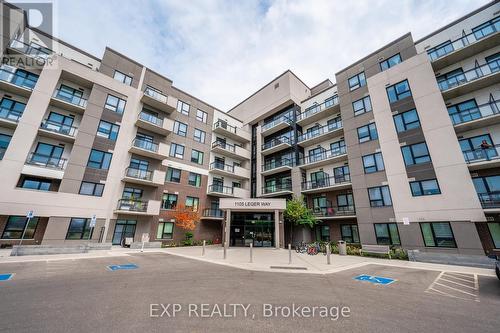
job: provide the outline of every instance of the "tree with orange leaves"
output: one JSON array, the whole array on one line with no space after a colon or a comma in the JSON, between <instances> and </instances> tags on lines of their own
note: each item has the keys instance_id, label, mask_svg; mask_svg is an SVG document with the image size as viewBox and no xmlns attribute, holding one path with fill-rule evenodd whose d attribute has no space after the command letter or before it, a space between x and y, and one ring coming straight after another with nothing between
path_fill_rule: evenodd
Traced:
<instances>
[{"instance_id":1,"label":"tree with orange leaves","mask_svg":"<svg viewBox=\"0 0 500 333\"><path fill-rule=\"evenodd\" d=\"M175 224L179 227L186 230L193 230L196 228L196 224L200 221L201 217L199 212L195 210L191 207L180 204L178 204L171 216L175 219Z\"/></svg>"}]
</instances>

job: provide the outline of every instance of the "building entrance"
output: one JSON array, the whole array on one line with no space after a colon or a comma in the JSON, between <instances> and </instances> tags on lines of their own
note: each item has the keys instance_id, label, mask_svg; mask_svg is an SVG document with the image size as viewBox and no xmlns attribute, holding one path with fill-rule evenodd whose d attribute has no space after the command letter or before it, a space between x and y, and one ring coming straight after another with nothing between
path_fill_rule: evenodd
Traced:
<instances>
[{"instance_id":1,"label":"building entrance","mask_svg":"<svg viewBox=\"0 0 500 333\"><path fill-rule=\"evenodd\" d=\"M230 246L250 246L251 243L255 247L270 247L274 246L274 213L259 213L237 212L233 212L231 215L230 242Z\"/></svg>"}]
</instances>

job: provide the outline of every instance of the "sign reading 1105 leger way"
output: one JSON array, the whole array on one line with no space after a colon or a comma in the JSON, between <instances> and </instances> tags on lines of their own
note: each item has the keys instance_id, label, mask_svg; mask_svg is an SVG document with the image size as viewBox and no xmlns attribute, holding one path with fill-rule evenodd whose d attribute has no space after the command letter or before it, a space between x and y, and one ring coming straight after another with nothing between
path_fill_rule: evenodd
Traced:
<instances>
[{"instance_id":1,"label":"sign reading 1105 leger way","mask_svg":"<svg viewBox=\"0 0 500 333\"><path fill-rule=\"evenodd\" d=\"M258 211L267 210L284 210L286 207L286 199L280 199L244 199L222 198L220 200L220 209L245 210L260 210Z\"/></svg>"}]
</instances>

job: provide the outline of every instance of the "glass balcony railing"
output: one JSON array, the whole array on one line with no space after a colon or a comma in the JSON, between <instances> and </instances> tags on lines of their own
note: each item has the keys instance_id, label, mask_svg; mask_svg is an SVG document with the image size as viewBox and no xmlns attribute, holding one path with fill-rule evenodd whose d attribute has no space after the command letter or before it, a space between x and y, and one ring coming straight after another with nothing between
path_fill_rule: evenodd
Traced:
<instances>
[{"instance_id":1,"label":"glass balcony railing","mask_svg":"<svg viewBox=\"0 0 500 333\"><path fill-rule=\"evenodd\" d=\"M65 167L67 160L63 158L51 156L34 152L33 152L31 153L30 153L27 160L26 161L27 164L39 166L49 168L57 169L61 169L61 171Z\"/></svg>"},{"instance_id":2,"label":"glass balcony railing","mask_svg":"<svg viewBox=\"0 0 500 333\"><path fill-rule=\"evenodd\" d=\"M500 26L498 26L499 22L488 22L479 29L471 33L461 37L455 40L444 43L427 51L429 57L431 61L434 61L445 56L446 55L457 50L459 50L477 42L478 41L496 32Z\"/></svg>"},{"instance_id":3,"label":"glass balcony railing","mask_svg":"<svg viewBox=\"0 0 500 333\"><path fill-rule=\"evenodd\" d=\"M262 145L262 151L266 150L279 145L282 144L291 144L291 142L290 138L284 136L282 137L275 138L266 142Z\"/></svg>"},{"instance_id":4,"label":"glass balcony railing","mask_svg":"<svg viewBox=\"0 0 500 333\"><path fill-rule=\"evenodd\" d=\"M498 193L482 193L478 194L481 204L484 209L495 208L500 208L500 192Z\"/></svg>"},{"instance_id":5,"label":"glass balcony railing","mask_svg":"<svg viewBox=\"0 0 500 333\"><path fill-rule=\"evenodd\" d=\"M142 149L147 150L153 152L158 152L159 148L159 147L158 143L140 138L135 138L133 141L133 146Z\"/></svg>"},{"instance_id":6,"label":"glass balcony railing","mask_svg":"<svg viewBox=\"0 0 500 333\"><path fill-rule=\"evenodd\" d=\"M292 124L292 120L287 117L281 117L279 118L274 120L270 122L263 125L261 129L262 132L266 131L282 123L285 123L290 126Z\"/></svg>"},{"instance_id":7,"label":"glass balcony railing","mask_svg":"<svg viewBox=\"0 0 500 333\"><path fill-rule=\"evenodd\" d=\"M126 168L126 176L132 178L149 181L153 180L152 179L152 175L153 175L152 171L139 169L131 167Z\"/></svg>"},{"instance_id":8,"label":"glass balcony railing","mask_svg":"<svg viewBox=\"0 0 500 333\"><path fill-rule=\"evenodd\" d=\"M480 105L467 109L462 110L449 114L452 121L453 125L456 125L487 117L498 114L500 113L500 107L497 100L491 102Z\"/></svg>"},{"instance_id":9,"label":"glass balcony railing","mask_svg":"<svg viewBox=\"0 0 500 333\"><path fill-rule=\"evenodd\" d=\"M229 195L233 195L234 191L233 187L225 186L224 186L220 184L213 184L209 186L208 191L213 193L217 193Z\"/></svg>"},{"instance_id":10,"label":"glass balcony railing","mask_svg":"<svg viewBox=\"0 0 500 333\"><path fill-rule=\"evenodd\" d=\"M144 121L148 122L155 125L159 127L163 127L163 119L159 118L152 114L140 111L139 118Z\"/></svg>"},{"instance_id":11,"label":"glass balcony railing","mask_svg":"<svg viewBox=\"0 0 500 333\"><path fill-rule=\"evenodd\" d=\"M130 211L141 212L145 212L147 211L148 203L147 201L138 200L126 199L120 199L119 201L118 199L118 204L117 209L119 210Z\"/></svg>"},{"instance_id":12,"label":"glass balcony railing","mask_svg":"<svg viewBox=\"0 0 500 333\"><path fill-rule=\"evenodd\" d=\"M30 45L23 42L15 39L10 42L9 47L27 55L32 56L32 57L45 60L51 56L54 52L51 50L42 46L34 44Z\"/></svg>"},{"instance_id":13,"label":"glass balcony railing","mask_svg":"<svg viewBox=\"0 0 500 333\"><path fill-rule=\"evenodd\" d=\"M313 214L318 217L325 217L350 216L355 215L355 207L353 206L342 206L338 207L331 206L327 207L314 207L312 210Z\"/></svg>"},{"instance_id":14,"label":"glass balcony railing","mask_svg":"<svg viewBox=\"0 0 500 333\"><path fill-rule=\"evenodd\" d=\"M262 187L262 194L269 194L286 191L292 191L292 182L290 181L286 181L288 182L285 182L269 185Z\"/></svg>"},{"instance_id":15,"label":"glass balcony railing","mask_svg":"<svg viewBox=\"0 0 500 333\"><path fill-rule=\"evenodd\" d=\"M214 169L226 171L230 173L234 173L234 167L235 166L226 164L219 162L214 162L210 163L210 170L214 170Z\"/></svg>"},{"instance_id":16,"label":"glass balcony railing","mask_svg":"<svg viewBox=\"0 0 500 333\"><path fill-rule=\"evenodd\" d=\"M218 120L214 125L214 130L218 128L221 128L228 131L236 134L237 132L237 128L228 124L228 123L224 121Z\"/></svg>"},{"instance_id":17,"label":"glass balcony railing","mask_svg":"<svg viewBox=\"0 0 500 333\"><path fill-rule=\"evenodd\" d=\"M72 126L70 126L60 123L48 120L44 120L41 125L41 128L49 131L73 137L75 136L77 128Z\"/></svg>"},{"instance_id":18,"label":"glass balcony railing","mask_svg":"<svg viewBox=\"0 0 500 333\"><path fill-rule=\"evenodd\" d=\"M334 95L333 97L326 100L323 103L314 105L308 108L303 112L298 114L297 117L297 121L300 121L320 112L333 106L338 104L339 100L337 95Z\"/></svg>"},{"instance_id":19,"label":"glass balcony railing","mask_svg":"<svg viewBox=\"0 0 500 333\"><path fill-rule=\"evenodd\" d=\"M220 209L212 209L208 208L203 210L202 215L203 217L218 218L223 218L224 216L224 212Z\"/></svg>"},{"instance_id":20,"label":"glass balcony railing","mask_svg":"<svg viewBox=\"0 0 500 333\"><path fill-rule=\"evenodd\" d=\"M500 158L500 145L491 145L493 146L483 148L479 148L472 150L463 151L463 153L466 163L470 164L471 163L482 162L487 161L496 160Z\"/></svg>"},{"instance_id":21,"label":"glass balcony railing","mask_svg":"<svg viewBox=\"0 0 500 333\"><path fill-rule=\"evenodd\" d=\"M83 97L67 93L68 92L58 89L55 90L53 97L59 100L84 108L87 106L87 99L83 98Z\"/></svg>"},{"instance_id":22,"label":"glass balcony railing","mask_svg":"<svg viewBox=\"0 0 500 333\"><path fill-rule=\"evenodd\" d=\"M351 182L351 179L349 174L341 176L332 176L328 175L322 179L316 179L318 180L304 182L301 184L302 190L303 191L317 189L326 188L332 186Z\"/></svg>"},{"instance_id":23,"label":"glass balcony railing","mask_svg":"<svg viewBox=\"0 0 500 333\"><path fill-rule=\"evenodd\" d=\"M152 98L164 103L167 103L168 97L162 93L150 87L146 87L144 91L144 94Z\"/></svg>"},{"instance_id":24,"label":"glass balcony railing","mask_svg":"<svg viewBox=\"0 0 500 333\"><path fill-rule=\"evenodd\" d=\"M438 84L441 91L445 91L465 84L474 81L483 77L500 71L500 59L492 61L475 68L452 76L446 79L438 81Z\"/></svg>"},{"instance_id":25,"label":"glass balcony railing","mask_svg":"<svg viewBox=\"0 0 500 333\"><path fill-rule=\"evenodd\" d=\"M4 107L0 108L0 118L16 122L17 123L21 117L24 111L15 110L7 108L2 108Z\"/></svg>"},{"instance_id":26,"label":"glass balcony railing","mask_svg":"<svg viewBox=\"0 0 500 333\"><path fill-rule=\"evenodd\" d=\"M335 149L325 150L319 153L314 154L303 157L300 161L301 166L302 165L309 164L322 161L325 160L346 154L346 147L345 146Z\"/></svg>"},{"instance_id":27,"label":"glass balcony railing","mask_svg":"<svg viewBox=\"0 0 500 333\"><path fill-rule=\"evenodd\" d=\"M0 68L0 80L10 83L14 85L32 90L36 84L38 79L38 75L37 75L23 71L17 71L16 68L10 66L2 65Z\"/></svg>"},{"instance_id":28,"label":"glass balcony railing","mask_svg":"<svg viewBox=\"0 0 500 333\"><path fill-rule=\"evenodd\" d=\"M302 142L310 139L315 138L342 128L342 121L338 121L331 123L317 128L313 130L303 134L298 137L298 142Z\"/></svg>"},{"instance_id":29,"label":"glass balcony railing","mask_svg":"<svg viewBox=\"0 0 500 333\"><path fill-rule=\"evenodd\" d=\"M236 146L234 145L219 141L216 141L212 143L212 148L220 148L228 151L231 152L235 153L236 151Z\"/></svg>"},{"instance_id":30,"label":"glass balcony railing","mask_svg":"<svg viewBox=\"0 0 500 333\"><path fill-rule=\"evenodd\" d=\"M293 165L293 159L283 158L279 160L273 160L262 165L262 171L267 171L281 167L285 166L289 166L292 167Z\"/></svg>"}]
</instances>

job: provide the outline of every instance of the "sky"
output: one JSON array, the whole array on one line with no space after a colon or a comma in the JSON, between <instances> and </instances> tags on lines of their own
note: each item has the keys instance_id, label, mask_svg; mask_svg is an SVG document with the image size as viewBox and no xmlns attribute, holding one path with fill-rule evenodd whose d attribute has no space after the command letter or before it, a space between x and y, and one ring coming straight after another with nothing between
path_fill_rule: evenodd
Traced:
<instances>
[{"instance_id":1,"label":"sky","mask_svg":"<svg viewBox=\"0 0 500 333\"><path fill-rule=\"evenodd\" d=\"M228 110L289 68L310 87L328 78L334 81L336 72L410 31L416 40L490 1L487 0L339 0L231 0L56 0L55 19L55 36L101 58L106 45L173 80L175 86L224 111Z\"/></svg>"}]
</instances>

